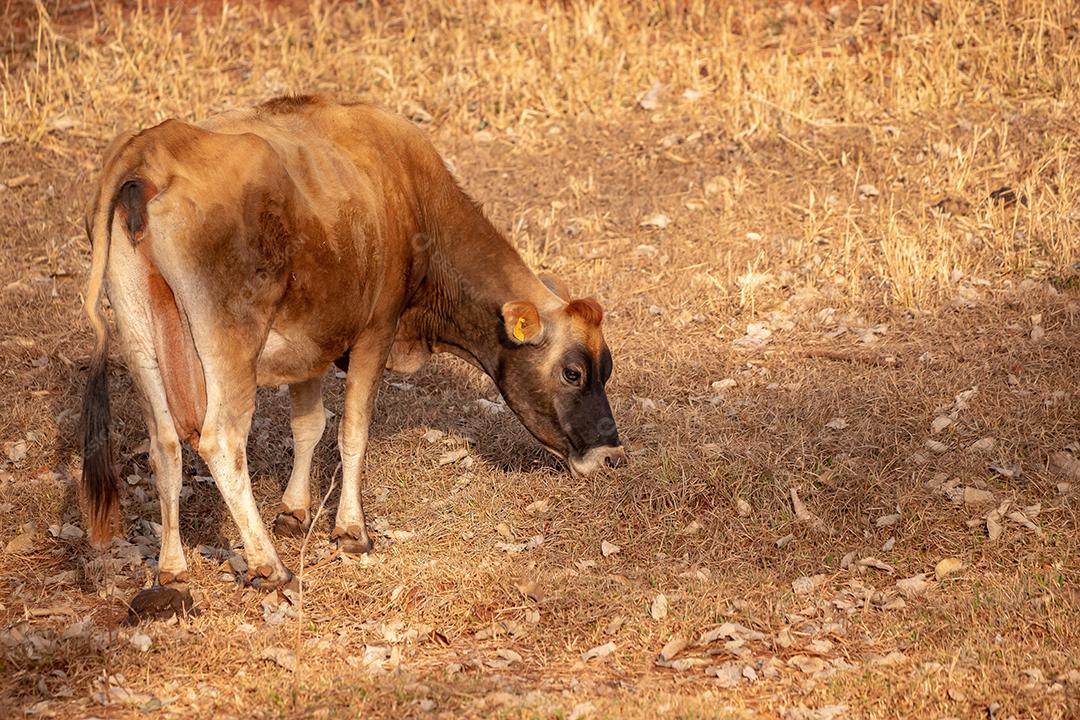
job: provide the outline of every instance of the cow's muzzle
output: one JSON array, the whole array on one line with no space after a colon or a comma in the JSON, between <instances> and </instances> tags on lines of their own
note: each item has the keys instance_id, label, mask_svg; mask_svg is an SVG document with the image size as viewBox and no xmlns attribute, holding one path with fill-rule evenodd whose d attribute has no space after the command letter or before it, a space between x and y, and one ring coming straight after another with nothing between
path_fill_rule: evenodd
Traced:
<instances>
[{"instance_id":1,"label":"cow's muzzle","mask_svg":"<svg viewBox=\"0 0 1080 720\"><path fill-rule=\"evenodd\" d=\"M606 445L592 448L579 456L571 455L569 462L572 473L576 476L586 476L594 473L604 467L617 468L628 463L627 453L621 445L616 446Z\"/></svg>"}]
</instances>

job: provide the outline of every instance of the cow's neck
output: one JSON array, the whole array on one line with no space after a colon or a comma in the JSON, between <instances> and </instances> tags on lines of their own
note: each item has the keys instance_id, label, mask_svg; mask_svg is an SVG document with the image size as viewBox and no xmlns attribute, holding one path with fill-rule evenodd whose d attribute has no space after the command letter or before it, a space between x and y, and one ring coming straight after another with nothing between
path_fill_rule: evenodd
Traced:
<instances>
[{"instance_id":1,"label":"cow's neck","mask_svg":"<svg viewBox=\"0 0 1080 720\"><path fill-rule=\"evenodd\" d=\"M468 197L455 186L438 206L427 210L429 249L426 287L419 299L421 306L421 332L434 350L446 350L476 361L489 375L495 376L501 342L502 307L506 302L528 300L542 309L559 301L526 265L519 255Z\"/></svg>"}]
</instances>

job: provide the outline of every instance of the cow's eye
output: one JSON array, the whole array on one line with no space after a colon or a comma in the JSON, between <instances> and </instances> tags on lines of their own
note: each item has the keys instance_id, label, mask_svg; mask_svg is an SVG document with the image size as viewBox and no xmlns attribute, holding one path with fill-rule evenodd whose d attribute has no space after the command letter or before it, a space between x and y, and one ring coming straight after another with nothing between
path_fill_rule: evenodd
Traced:
<instances>
[{"instance_id":1,"label":"cow's eye","mask_svg":"<svg viewBox=\"0 0 1080 720\"><path fill-rule=\"evenodd\" d=\"M563 377L566 382L573 386L579 385L581 380L581 372L574 368L566 367L563 371Z\"/></svg>"}]
</instances>

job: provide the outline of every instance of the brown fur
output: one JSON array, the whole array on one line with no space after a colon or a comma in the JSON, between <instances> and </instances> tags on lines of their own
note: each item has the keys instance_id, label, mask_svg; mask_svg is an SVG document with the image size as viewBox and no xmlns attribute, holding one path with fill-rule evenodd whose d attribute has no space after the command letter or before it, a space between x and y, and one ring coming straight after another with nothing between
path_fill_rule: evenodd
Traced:
<instances>
[{"instance_id":1,"label":"brown fur","mask_svg":"<svg viewBox=\"0 0 1080 720\"><path fill-rule=\"evenodd\" d=\"M169 407L178 436L188 442L197 449L199 436L206 410L206 394L204 373L185 318L181 314L171 289L160 273L150 262L143 252L149 282L151 315L153 323L155 351L165 388Z\"/></svg>"},{"instance_id":2,"label":"brown fur","mask_svg":"<svg viewBox=\"0 0 1080 720\"><path fill-rule=\"evenodd\" d=\"M230 479L230 504L249 550L271 565L280 580L286 573L258 530L259 520L250 503L243 449L257 385L303 384L321 376L330 363L348 356L349 375L341 441L345 476L337 523L363 545L362 509L355 490L380 368L385 364L412 372L434 351L448 350L475 363L492 376L533 435L565 457L578 457L586 448L570 443L552 397L572 391L550 365L581 333L559 329L584 326L591 341L583 345L596 361L602 346L600 307L590 299L567 302L544 286L456 183L430 142L410 122L366 105L342 106L314 96L276 99L250 110L229 112L194 126L174 120L118 140L112 147L90 211L95 254L87 306L102 348L106 331L96 304L107 258L114 207L139 258L138 267L112 266L114 281L144 288L148 298L127 298L128 306L148 308L153 350L168 412L159 405L150 423L171 422L179 438L195 444L213 470L242 476L241 484ZM98 471L85 485L100 507L115 507L115 499L102 489L108 476ZM556 329L539 356L514 349L545 338L548 324ZM525 344L511 339L519 317L524 317ZM104 393L96 383L86 402L99 405ZM606 400L594 406L611 418ZM582 410L580 422L593 422Z\"/></svg>"},{"instance_id":3,"label":"brown fur","mask_svg":"<svg viewBox=\"0 0 1080 720\"><path fill-rule=\"evenodd\" d=\"M569 316L581 319L587 325L597 328L601 325L603 318L603 311L600 305L592 298L581 298L570 301L565 310Z\"/></svg>"}]
</instances>

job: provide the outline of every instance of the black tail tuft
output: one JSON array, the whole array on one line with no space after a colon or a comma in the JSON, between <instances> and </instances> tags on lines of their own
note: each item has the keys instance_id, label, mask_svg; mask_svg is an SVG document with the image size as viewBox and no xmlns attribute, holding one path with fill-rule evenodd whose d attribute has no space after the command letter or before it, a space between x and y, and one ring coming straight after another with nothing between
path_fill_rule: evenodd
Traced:
<instances>
[{"instance_id":1,"label":"black tail tuft","mask_svg":"<svg viewBox=\"0 0 1080 720\"><path fill-rule=\"evenodd\" d=\"M113 464L110 434L110 407L107 376L107 351L95 352L90 367L82 405L82 449L83 461L81 491L88 518L89 534L92 544L99 547L107 545L111 539L118 509L119 493L119 477Z\"/></svg>"}]
</instances>

